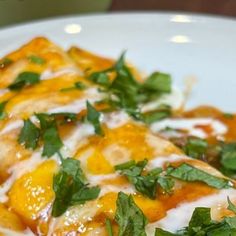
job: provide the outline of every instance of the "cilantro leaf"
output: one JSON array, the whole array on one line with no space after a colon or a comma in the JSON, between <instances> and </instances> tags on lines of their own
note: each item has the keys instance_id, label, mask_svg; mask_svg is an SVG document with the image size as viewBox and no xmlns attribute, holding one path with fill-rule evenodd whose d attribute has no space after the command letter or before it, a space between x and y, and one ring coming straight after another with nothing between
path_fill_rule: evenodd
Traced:
<instances>
[{"instance_id":1,"label":"cilantro leaf","mask_svg":"<svg viewBox=\"0 0 236 236\"><path fill-rule=\"evenodd\" d=\"M178 234L174 234L159 228L156 228L155 232L155 236L175 236Z\"/></svg>"},{"instance_id":2,"label":"cilantro leaf","mask_svg":"<svg viewBox=\"0 0 236 236\"><path fill-rule=\"evenodd\" d=\"M187 227L184 228L179 230L175 233L171 233L158 228L156 231L155 236L231 236L236 235L236 216L230 217L224 217L220 222L214 221L211 219L210 208L201 207L197 207L194 211ZM235 215L235 211L236 207L228 198L229 205L228 209L234 212Z\"/></svg>"},{"instance_id":3,"label":"cilantro leaf","mask_svg":"<svg viewBox=\"0 0 236 236\"><path fill-rule=\"evenodd\" d=\"M143 213L140 209L135 203L131 195L129 196L122 192L119 192L118 197L116 202L117 206L116 212L115 215L115 219L119 226L119 229L118 236L146 236L145 227L148 223L147 219Z\"/></svg>"},{"instance_id":4,"label":"cilantro leaf","mask_svg":"<svg viewBox=\"0 0 236 236\"><path fill-rule=\"evenodd\" d=\"M158 183L165 192L169 194L171 193L175 183L173 179L167 176L159 176L157 180Z\"/></svg>"},{"instance_id":5,"label":"cilantro leaf","mask_svg":"<svg viewBox=\"0 0 236 236\"><path fill-rule=\"evenodd\" d=\"M171 176L178 179L191 182L198 181L203 182L209 185L210 186L218 189L229 188L233 186L231 181L230 181L226 179L217 177L210 174L192 166L188 164L184 163L178 167L174 168L175 167L168 167L167 170L167 175Z\"/></svg>"},{"instance_id":6,"label":"cilantro leaf","mask_svg":"<svg viewBox=\"0 0 236 236\"><path fill-rule=\"evenodd\" d=\"M6 117L6 113L4 111L5 107L7 103L7 101L3 101L5 102L1 102L0 105L0 120L4 119Z\"/></svg>"},{"instance_id":7,"label":"cilantro leaf","mask_svg":"<svg viewBox=\"0 0 236 236\"><path fill-rule=\"evenodd\" d=\"M115 166L115 170L121 170L121 173L125 175L135 177L141 175L142 172L144 168L147 164L147 160L145 158L145 160L135 163L135 161L131 160L131 161L120 164Z\"/></svg>"},{"instance_id":8,"label":"cilantro leaf","mask_svg":"<svg viewBox=\"0 0 236 236\"><path fill-rule=\"evenodd\" d=\"M58 131L56 122L54 117L46 114L40 113L41 114L36 114L36 116L39 120L42 134L42 137L44 144L42 156L45 156L50 157L59 151L63 144L60 138Z\"/></svg>"},{"instance_id":9,"label":"cilantro leaf","mask_svg":"<svg viewBox=\"0 0 236 236\"><path fill-rule=\"evenodd\" d=\"M56 123L53 123L50 128L46 129L43 135L43 138L44 144L42 156L45 156L50 157L59 151L63 144L59 136L58 131L56 125Z\"/></svg>"},{"instance_id":10,"label":"cilantro leaf","mask_svg":"<svg viewBox=\"0 0 236 236\"><path fill-rule=\"evenodd\" d=\"M79 82L75 82L74 86L76 89L83 90L87 88L87 87L84 83L77 81Z\"/></svg>"},{"instance_id":11,"label":"cilantro leaf","mask_svg":"<svg viewBox=\"0 0 236 236\"><path fill-rule=\"evenodd\" d=\"M224 168L231 170L236 171L236 143L230 143L226 144L223 144L222 147L221 160L221 164L222 164Z\"/></svg>"},{"instance_id":12,"label":"cilantro leaf","mask_svg":"<svg viewBox=\"0 0 236 236\"><path fill-rule=\"evenodd\" d=\"M67 158L69 159L62 160L62 164L60 169L58 173L54 176L53 183L53 189L55 193L55 199L53 205L52 212L52 216L57 217L61 215L71 206L79 204L83 204L87 201L96 199L100 192L100 187L88 187L88 183L87 185L84 174L80 166L80 162L77 160L71 158Z\"/></svg>"},{"instance_id":13,"label":"cilantro leaf","mask_svg":"<svg viewBox=\"0 0 236 236\"><path fill-rule=\"evenodd\" d=\"M159 72L154 72L147 78L143 85L143 88L146 89L153 91L160 92L170 93L171 91L171 76L168 74L163 73Z\"/></svg>"},{"instance_id":14,"label":"cilantro leaf","mask_svg":"<svg viewBox=\"0 0 236 236\"><path fill-rule=\"evenodd\" d=\"M36 125L29 120L31 119L26 119L28 120L24 120L24 125L22 129L21 130L18 141L20 144L24 144L26 148L27 148L35 149L37 147L40 135L40 130Z\"/></svg>"},{"instance_id":15,"label":"cilantro leaf","mask_svg":"<svg viewBox=\"0 0 236 236\"><path fill-rule=\"evenodd\" d=\"M106 219L105 224L106 224L106 228L108 235L109 236L113 236L113 233L111 221L108 219Z\"/></svg>"},{"instance_id":16,"label":"cilantro leaf","mask_svg":"<svg viewBox=\"0 0 236 236\"><path fill-rule=\"evenodd\" d=\"M26 86L36 84L40 82L40 74L34 72L30 72L27 71L20 73L12 84L7 87L11 90L19 90Z\"/></svg>"},{"instance_id":17,"label":"cilantro leaf","mask_svg":"<svg viewBox=\"0 0 236 236\"><path fill-rule=\"evenodd\" d=\"M100 72L95 72L91 74L91 75L87 78L91 81L97 84L105 86L109 86L110 84L109 78L107 74L105 73L107 72L102 71Z\"/></svg>"},{"instance_id":18,"label":"cilantro leaf","mask_svg":"<svg viewBox=\"0 0 236 236\"><path fill-rule=\"evenodd\" d=\"M99 120L100 116L100 114L87 100L87 114L86 118L88 122L90 122L94 127L96 135L97 134L102 136L104 134Z\"/></svg>"},{"instance_id":19,"label":"cilantro leaf","mask_svg":"<svg viewBox=\"0 0 236 236\"><path fill-rule=\"evenodd\" d=\"M28 57L29 61L35 64L41 65L45 64L45 60L44 59L40 57L35 55L32 55Z\"/></svg>"},{"instance_id":20,"label":"cilantro leaf","mask_svg":"<svg viewBox=\"0 0 236 236\"><path fill-rule=\"evenodd\" d=\"M131 161L115 166L115 170L119 170L121 174L126 176L130 182L134 185L137 191L150 198L151 199L155 199L157 191L157 188L158 184L160 185L165 192L170 193L174 185L174 181L169 177L159 175L161 174L163 170L161 168L157 168L152 170L145 175L142 174L144 168L147 164L147 160L146 160L135 163L134 161Z\"/></svg>"},{"instance_id":21,"label":"cilantro leaf","mask_svg":"<svg viewBox=\"0 0 236 236\"><path fill-rule=\"evenodd\" d=\"M132 117L137 120L143 121L149 124L153 122L164 118L170 115L170 110L164 109L158 111L154 111L147 114L141 114L140 107L143 103L149 102L155 99L158 99L161 94L171 92L171 79L170 75L159 72L156 72L149 76L145 82L141 83L136 80L130 69L125 62L125 51L113 66L105 70L99 72L95 72L90 75L88 79L91 81L104 87L107 93L108 97L107 99L110 106L123 109ZM108 73L113 72L115 75L114 79L111 83L109 80Z\"/></svg>"},{"instance_id":22,"label":"cilantro leaf","mask_svg":"<svg viewBox=\"0 0 236 236\"><path fill-rule=\"evenodd\" d=\"M152 123L166 118L171 116L171 107L167 105L164 105L164 104L160 106L156 109L152 111L141 114L143 115L141 116L143 121L147 124L152 124Z\"/></svg>"},{"instance_id":23,"label":"cilantro leaf","mask_svg":"<svg viewBox=\"0 0 236 236\"><path fill-rule=\"evenodd\" d=\"M0 60L0 69L3 68L7 67L8 66L13 63L13 60L9 58L2 58L4 59Z\"/></svg>"},{"instance_id":24,"label":"cilantro leaf","mask_svg":"<svg viewBox=\"0 0 236 236\"><path fill-rule=\"evenodd\" d=\"M230 201L229 197L227 197L228 205L227 209L231 211L235 214L236 214L236 206Z\"/></svg>"},{"instance_id":25,"label":"cilantro leaf","mask_svg":"<svg viewBox=\"0 0 236 236\"><path fill-rule=\"evenodd\" d=\"M228 119L233 119L234 118L234 114L230 113L223 113L223 116Z\"/></svg>"},{"instance_id":26,"label":"cilantro leaf","mask_svg":"<svg viewBox=\"0 0 236 236\"><path fill-rule=\"evenodd\" d=\"M193 158L200 159L202 159L202 156L205 155L206 151L207 151L208 145L207 141L204 140L196 137L193 138L191 137L189 138L188 139L186 144L183 148L183 149L186 154L187 155Z\"/></svg>"},{"instance_id":27,"label":"cilantro leaf","mask_svg":"<svg viewBox=\"0 0 236 236\"><path fill-rule=\"evenodd\" d=\"M190 223L189 221L188 231L190 235L194 234L197 230L199 232L201 229L202 228L211 224L211 219L210 208L200 207L196 207L194 211L191 218Z\"/></svg>"},{"instance_id":28,"label":"cilantro leaf","mask_svg":"<svg viewBox=\"0 0 236 236\"><path fill-rule=\"evenodd\" d=\"M75 81L74 86L65 88L63 88L59 91L64 92L76 89L81 90L83 90L87 88L87 86L83 83L79 81L77 82L76 83Z\"/></svg>"}]
</instances>

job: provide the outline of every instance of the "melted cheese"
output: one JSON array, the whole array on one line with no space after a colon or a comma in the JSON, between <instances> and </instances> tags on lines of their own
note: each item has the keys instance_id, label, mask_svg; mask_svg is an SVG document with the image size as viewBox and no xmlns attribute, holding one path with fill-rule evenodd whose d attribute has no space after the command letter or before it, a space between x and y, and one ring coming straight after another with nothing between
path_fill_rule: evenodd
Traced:
<instances>
[{"instance_id":1,"label":"melted cheese","mask_svg":"<svg viewBox=\"0 0 236 236\"><path fill-rule=\"evenodd\" d=\"M104 94L98 91L98 87L84 78L92 72L103 70L113 65L113 60L99 57L77 48L73 48L67 53L46 39L38 38L8 56L14 63L5 68L0 68L0 101L9 100L5 109L9 116L0 122L0 134L3 139L9 140L11 152L3 153L15 153L15 160L11 155L2 157L1 162L7 161L4 178L0 179L0 201L6 210L14 210L14 216L20 224L21 228L14 230L1 225L1 213L0 217L0 234L11 235L66 235L106 235L105 218L113 219L115 214L117 196L120 191L133 195L134 200L147 217L150 223L147 227L148 235L153 236L154 228L158 226L173 232L187 224L193 209L197 206L207 206L218 209L213 212L215 217L225 209L226 197L235 195L235 190L216 190L204 184L198 183L187 183L177 180L171 195L166 194L159 190L157 199L150 199L138 193L133 185L126 178L115 171L114 166L131 160L139 161L147 158L149 162L145 170L150 170L157 167L164 167L169 163L175 163L186 162L216 176L223 177L223 175L205 163L188 158L172 143L154 134L167 127L187 130L188 134L203 137L210 135L222 135L228 132L227 128L220 120L213 118L201 118L167 119L153 124L150 128L138 122L133 121L128 114L123 111L117 111L109 113L103 113L100 119L105 136L96 135L92 125L84 122L78 122L60 126L59 130L64 146L60 151L64 157L73 157L79 160L88 182L92 186L99 186L101 189L99 197L82 205L70 206L64 214L57 218L51 218L51 212L52 204L55 196L52 188L53 176L58 170L61 161L56 154L49 159L41 158L42 147L27 153L19 152L15 144L24 147L17 143L17 136L23 124L23 119L30 118L33 123L38 122L34 115L35 112L44 112L48 113L67 112L82 114L86 108L86 100L97 106L96 102L104 99ZM17 92L8 91L7 86L12 83L18 74L26 70L41 73L40 83L25 88ZM161 96L159 100L140 106L140 109L145 112L155 109L158 105L165 104L170 105L177 110L183 105L183 95L178 89L174 88L171 94ZM86 90L70 90L62 93L61 89L71 87L79 80L89 86ZM45 60L45 64L39 66L28 61L28 55L37 55ZM0 139L2 147L8 148L8 143ZM140 77L135 69L131 68L136 78ZM209 126L208 133L202 126ZM117 233L117 225L113 224L114 229Z\"/></svg>"}]
</instances>

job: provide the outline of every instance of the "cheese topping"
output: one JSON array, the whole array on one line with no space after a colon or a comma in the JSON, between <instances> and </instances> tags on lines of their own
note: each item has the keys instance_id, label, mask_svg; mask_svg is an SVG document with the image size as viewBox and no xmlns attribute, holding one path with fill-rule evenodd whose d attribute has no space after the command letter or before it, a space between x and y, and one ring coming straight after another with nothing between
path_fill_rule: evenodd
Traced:
<instances>
[{"instance_id":1,"label":"cheese topping","mask_svg":"<svg viewBox=\"0 0 236 236\"><path fill-rule=\"evenodd\" d=\"M116 63L112 60L100 57L75 47L66 52L44 38L36 38L18 50L6 56L9 60L9 64L0 61L0 99L2 103L0 109L0 147L3 153L0 157L0 235L15 235L107 235L106 219L110 220L116 236L120 226L115 217L118 208L117 204L120 192L131 196L136 205L145 216L149 222L146 228L147 235L153 236L156 226L173 232L187 225L194 208L198 206L212 207L214 220L223 215L226 207L227 196L235 198L234 182L207 164L187 156L171 142L158 135L163 129L169 128L202 138L213 136L227 135L229 131L228 125L216 118L167 118L170 106L173 111L178 111L183 106L183 94L176 88L170 89L170 76L156 71L145 82L131 65L123 65L122 58ZM190 181L168 174L170 168L179 168L184 163L190 165L194 171L210 178L217 183L209 184L198 176L190 176ZM219 182L230 189L213 188ZM39 80L28 76L25 72L34 73ZM41 112L45 117L40 120L36 115ZM157 175L155 168L161 168ZM12 83L18 89L12 89ZM168 105L162 110L162 105ZM153 174L157 179L151 179ZM128 203L134 207L134 203ZM51 113L61 113L56 115Z\"/></svg>"}]
</instances>

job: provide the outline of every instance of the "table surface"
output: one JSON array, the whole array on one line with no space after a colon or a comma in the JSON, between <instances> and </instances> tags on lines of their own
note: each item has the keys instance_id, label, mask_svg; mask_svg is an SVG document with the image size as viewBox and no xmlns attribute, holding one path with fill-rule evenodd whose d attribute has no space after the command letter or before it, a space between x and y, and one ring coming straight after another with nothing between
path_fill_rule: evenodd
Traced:
<instances>
[{"instance_id":1,"label":"table surface","mask_svg":"<svg viewBox=\"0 0 236 236\"><path fill-rule=\"evenodd\" d=\"M213 14L228 16L236 16L236 0L113 0L110 10L113 11L130 11L134 10L138 11L145 10L143 11L149 10L156 11L154 10L169 11L185 11L198 13Z\"/></svg>"}]
</instances>

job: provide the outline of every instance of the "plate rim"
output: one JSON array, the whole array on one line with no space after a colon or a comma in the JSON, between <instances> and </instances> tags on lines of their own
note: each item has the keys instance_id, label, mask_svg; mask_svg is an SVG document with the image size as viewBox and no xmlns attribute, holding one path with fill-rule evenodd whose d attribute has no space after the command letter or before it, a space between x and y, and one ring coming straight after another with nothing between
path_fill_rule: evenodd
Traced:
<instances>
[{"instance_id":1,"label":"plate rim","mask_svg":"<svg viewBox=\"0 0 236 236\"><path fill-rule=\"evenodd\" d=\"M224 21L224 22L236 24L236 17L211 14L194 13L190 12L178 11L127 11L123 12L119 11L113 11L115 12L100 13L74 14L61 16L51 17L24 22L13 24L8 26L0 27L0 38L3 33L7 33L7 31L16 30L20 28L29 27L35 26L36 25L48 23L52 23L63 20L82 19L109 17L133 16L138 15L147 16L166 17L176 15L184 15L188 17L193 17L198 20L200 20L204 19L210 21Z\"/></svg>"}]
</instances>

